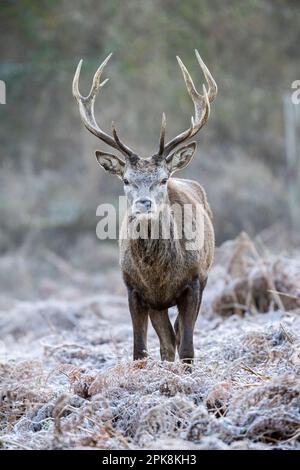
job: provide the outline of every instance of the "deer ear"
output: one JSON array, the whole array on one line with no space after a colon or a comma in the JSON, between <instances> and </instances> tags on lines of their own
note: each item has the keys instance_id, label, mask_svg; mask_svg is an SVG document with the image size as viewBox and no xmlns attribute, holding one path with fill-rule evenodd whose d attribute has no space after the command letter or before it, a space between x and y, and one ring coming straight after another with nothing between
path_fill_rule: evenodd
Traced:
<instances>
[{"instance_id":1,"label":"deer ear","mask_svg":"<svg viewBox=\"0 0 300 470\"><path fill-rule=\"evenodd\" d=\"M115 155L100 151L96 150L95 154L98 162L102 168L112 174L116 175L121 178L122 177L124 172L125 164L121 159L116 156Z\"/></svg>"},{"instance_id":2,"label":"deer ear","mask_svg":"<svg viewBox=\"0 0 300 470\"><path fill-rule=\"evenodd\" d=\"M189 164L192 159L195 152L197 146L196 142L193 142L189 144L176 150L166 159L168 169L169 169L170 173L183 169Z\"/></svg>"}]
</instances>

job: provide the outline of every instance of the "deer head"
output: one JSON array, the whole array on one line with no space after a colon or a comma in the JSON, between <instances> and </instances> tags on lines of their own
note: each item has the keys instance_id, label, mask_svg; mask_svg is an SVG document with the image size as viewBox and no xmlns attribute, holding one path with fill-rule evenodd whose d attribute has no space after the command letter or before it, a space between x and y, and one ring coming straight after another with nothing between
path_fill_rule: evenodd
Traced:
<instances>
[{"instance_id":1,"label":"deer head","mask_svg":"<svg viewBox=\"0 0 300 470\"><path fill-rule=\"evenodd\" d=\"M190 127L165 144L166 117L163 112L162 119L158 152L147 158L142 158L135 153L126 145L120 139L113 122L112 126L112 135L107 134L97 125L94 114L94 103L97 94L108 80L101 81L101 76L104 68L112 54L107 57L95 73L90 93L85 97L80 94L78 85L82 61L79 62L73 81L73 94L79 105L81 118L86 128L108 145L122 154L123 158L104 151L96 150L96 158L102 168L112 174L116 175L123 181L125 194L131 207L132 215L139 216L143 214L153 215L166 200L167 196L167 183L169 178L173 173L186 167L190 162L196 150L196 142L185 143L191 138L202 128L208 119L210 111L210 105L217 93L217 86L211 74L196 49L196 57L208 84L208 91L203 84L203 95L199 94L188 71L178 56L177 59L183 75L188 92L194 104L195 112L191 119Z\"/></svg>"}]
</instances>

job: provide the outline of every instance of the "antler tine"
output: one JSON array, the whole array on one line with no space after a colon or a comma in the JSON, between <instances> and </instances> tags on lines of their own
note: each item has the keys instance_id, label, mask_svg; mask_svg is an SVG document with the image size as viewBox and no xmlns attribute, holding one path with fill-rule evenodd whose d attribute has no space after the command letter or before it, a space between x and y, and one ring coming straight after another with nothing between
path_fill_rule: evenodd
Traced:
<instances>
[{"instance_id":1,"label":"antler tine","mask_svg":"<svg viewBox=\"0 0 300 470\"><path fill-rule=\"evenodd\" d=\"M198 94L192 79L187 69L179 57L177 55L177 60L182 72L185 83L189 94L193 102L195 111L195 116L191 118L191 123L190 128L183 132L167 143L164 149L164 155L166 156L178 145L196 134L204 125L207 121L210 113L210 102L212 102L217 93L217 87L216 83L208 69L201 58L197 50L195 50L196 57L208 84L208 92L203 84L203 95Z\"/></svg>"},{"instance_id":2,"label":"antler tine","mask_svg":"<svg viewBox=\"0 0 300 470\"><path fill-rule=\"evenodd\" d=\"M209 100L209 102L212 102L215 98L217 94L218 90L217 84L211 74L206 65L202 59L197 49L195 49L195 51L196 57L201 68L203 72L207 82L209 86L208 94Z\"/></svg>"},{"instance_id":3,"label":"antler tine","mask_svg":"<svg viewBox=\"0 0 300 470\"><path fill-rule=\"evenodd\" d=\"M162 156L164 152L165 144L165 140L166 122L166 118L165 113L162 113L162 118L160 135L159 144L159 148L158 155Z\"/></svg>"},{"instance_id":4,"label":"antler tine","mask_svg":"<svg viewBox=\"0 0 300 470\"><path fill-rule=\"evenodd\" d=\"M86 96L81 95L79 91L79 78L83 60L80 60L75 73L73 81L73 95L76 99L79 105L79 107L81 118L86 128L97 137L103 141L108 145L120 151L125 157L130 155L133 153L131 149L121 142L119 138L113 138L99 127L94 116L94 107L95 99L99 91L109 79L107 79L101 82L101 77L104 67L112 56L111 52L98 68L94 75L92 85L89 94Z\"/></svg>"},{"instance_id":5,"label":"antler tine","mask_svg":"<svg viewBox=\"0 0 300 470\"><path fill-rule=\"evenodd\" d=\"M114 138L115 141L119 148L122 152L125 155L130 156L133 154L132 150L123 143L122 142L119 137L116 130L114 123L114 121L112 121L112 130Z\"/></svg>"}]
</instances>

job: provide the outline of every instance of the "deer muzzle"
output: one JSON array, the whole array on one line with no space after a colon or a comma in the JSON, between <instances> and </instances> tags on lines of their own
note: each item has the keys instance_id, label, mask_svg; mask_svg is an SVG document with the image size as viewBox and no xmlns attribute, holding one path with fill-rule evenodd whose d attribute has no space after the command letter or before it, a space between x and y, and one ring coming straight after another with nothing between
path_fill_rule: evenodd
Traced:
<instances>
[{"instance_id":1,"label":"deer muzzle","mask_svg":"<svg viewBox=\"0 0 300 470\"><path fill-rule=\"evenodd\" d=\"M154 208L154 201L153 201L149 198L143 197L145 198L140 198L135 201L134 204L133 210L136 215L141 214L148 214L152 212L153 212Z\"/></svg>"}]
</instances>

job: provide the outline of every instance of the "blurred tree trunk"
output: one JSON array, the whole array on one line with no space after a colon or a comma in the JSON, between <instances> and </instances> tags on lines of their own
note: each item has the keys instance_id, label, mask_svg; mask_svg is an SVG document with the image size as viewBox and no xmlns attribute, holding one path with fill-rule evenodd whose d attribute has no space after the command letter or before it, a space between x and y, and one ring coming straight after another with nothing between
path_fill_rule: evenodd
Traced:
<instances>
[{"instance_id":1,"label":"blurred tree trunk","mask_svg":"<svg viewBox=\"0 0 300 470\"><path fill-rule=\"evenodd\" d=\"M284 104L285 136L285 141L287 164L287 177L289 205L290 216L293 230L293 233L297 236L299 236L300 230L300 105L294 104L291 99L291 95L289 94L284 96L283 100Z\"/></svg>"}]
</instances>

